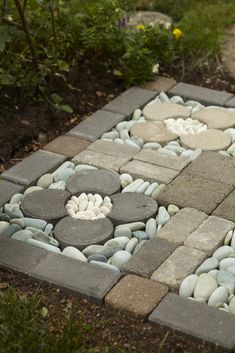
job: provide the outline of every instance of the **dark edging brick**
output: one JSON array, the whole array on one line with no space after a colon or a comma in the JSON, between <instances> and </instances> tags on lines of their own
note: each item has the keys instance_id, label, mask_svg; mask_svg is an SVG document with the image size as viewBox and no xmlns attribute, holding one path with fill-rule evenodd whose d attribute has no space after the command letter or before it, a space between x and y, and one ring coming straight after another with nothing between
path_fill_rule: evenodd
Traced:
<instances>
[{"instance_id":1,"label":"dark edging brick","mask_svg":"<svg viewBox=\"0 0 235 353\"><path fill-rule=\"evenodd\" d=\"M19 193L23 191L24 189L24 187L2 179L0 179L0 207L1 207L10 200L12 196L16 193Z\"/></svg>"}]
</instances>

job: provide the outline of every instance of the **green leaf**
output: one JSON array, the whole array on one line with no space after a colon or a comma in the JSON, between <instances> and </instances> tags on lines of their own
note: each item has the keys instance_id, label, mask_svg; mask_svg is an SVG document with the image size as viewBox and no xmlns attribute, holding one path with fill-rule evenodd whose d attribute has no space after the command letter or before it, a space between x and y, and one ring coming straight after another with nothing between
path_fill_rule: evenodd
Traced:
<instances>
[{"instance_id":1,"label":"green leaf","mask_svg":"<svg viewBox=\"0 0 235 353\"><path fill-rule=\"evenodd\" d=\"M48 309L46 307L42 307L41 311L41 315L44 317L46 317L48 314Z\"/></svg>"},{"instance_id":2,"label":"green leaf","mask_svg":"<svg viewBox=\"0 0 235 353\"><path fill-rule=\"evenodd\" d=\"M60 105L59 108L63 111L69 113L73 113L73 110L71 106L67 104L63 104L65 105Z\"/></svg>"},{"instance_id":3,"label":"green leaf","mask_svg":"<svg viewBox=\"0 0 235 353\"><path fill-rule=\"evenodd\" d=\"M59 105L60 105L61 101L62 103L62 98L58 95L55 93L54 92L51 96L51 98L54 104Z\"/></svg>"}]
</instances>

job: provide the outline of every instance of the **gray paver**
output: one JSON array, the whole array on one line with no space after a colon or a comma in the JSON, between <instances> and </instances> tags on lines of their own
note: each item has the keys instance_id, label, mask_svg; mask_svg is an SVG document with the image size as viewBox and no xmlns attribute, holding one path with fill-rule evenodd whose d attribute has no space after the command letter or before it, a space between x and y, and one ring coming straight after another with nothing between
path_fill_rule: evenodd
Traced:
<instances>
[{"instance_id":1,"label":"gray paver","mask_svg":"<svg viewBox=\"0 0 235 353\"><path fill-rule=\"evenodd\" d=\"M34 265L39 262L39 260L44 258L48 251L45 250L20 241L9 238L6 238L0 235L0 266L12 269L21 272L28 273L29 269Z\"/></svg>"},{"instance_id":2,"label":"gray paver","mask_svg":"<svg viewBox=\"0 0 235 353\"><path fill-rule=\"evenodd\" d=\"M214 152L208 152L204 152L184 170L183 174L188 175L195 177L199 177L208 179L224 183L230 185L235 186L235 159L226 157Z\"/></svg>"},{"instance_id":3,"label":"gray paver","mask_svg":"<svg viewBox=\"0 0 235 353\"><path fill-rule=\"evenodd\" d=\"M199 101L205 105L217 105L224 106L226 102L228 102L233 96L232 94L207 88L197 86L181 82L178 82L173 88L168 91L169 96L179 95L180 96L185 100L189 100L187 99Z\"/></svg>"},{"instance_id":4,"label":"gray paver","mask_svg":"<svg viewBox=\"0 0 235 353\"><path fill-rule=\"evenodd\" d=\"M167 293L169 288L161 284L138 276L132 275L128 275L120 280L118 284L111 290L105 298L105 304L111 307L116 310L123 311L127 312L134 316L142 317L146 317L160 302Z\"/></svg>"},{"instance_id":5,"label":"gray paver","mask_svg":"<svg viewBox=\"0 0 235 353\"><path fill-rule=\"evenodd\" d=\"M64 255L48 252L46 257L30 270L29 274L35 278L45 281L69 291L80 297L84 297L98 303L102 303L105 296L116 283L121 275L114 271L97 266L82 262Z\"/></svg>"},{"instance_id":6,"label":"gray paver","mask_svg":"<svg viewBox=\"0 0 235 353\"><path fill-rule=\"evenodd\" d=\"M72 161L76 163L77 164L85 164L92 165L98 168L102 168L110 170L119 171L119 169L129 161L129 157L120 157L112 156L105 154L89 150L85 150L74 157Z\"/></svg>"},{"instance_id":7,"label":"gray paver","mask_svg":"<svg viewBox=\"0 0 235 353\"><path fill-rule=\"evenodd\" d=\"M179 287L184 278L193 273L206 257L205 253L196 249L191 248L184 246L180 246L164 261L156 271L152 273L151 279L155 280L170 287L171 290L174 291L178 290Z\"/></svg>"},{"instance_id":8,"label":"gray paver","mask_svg":"<svg viewBox=\"0 0 235 353\"><path fill-rule=\"evenodd\" d=\"M235 191L233 191L213 212L212 214L235 222Z\"/></svg>"},{"instance_id":9,"label":"gray paver","mask_svg":"<svg viewBox=\"0 0 235 353\"><path fill-rule=\"evenodd\" d=\"M149 278L152 274L169 256L176 248L175 244L171 243L164 239L161 239L157 237L157 238L146 242L136 254L130 258L130 260L125 264L123 269L124 273L135 274L144 277Z\"/></svg>"},{"instance_id":10,"label":"gray paver","mask_svg":"<svg viewBox=\"0 0 235 353\"><path fill-rule=\"evenodd\" d=\"M227 108L235 108L235 97L232 98L232 99L228 101L225 105Z\"/></svg>"},{"instance_id":11,"label":"gray paver","mask_svg":"<svg viewBox=\"0 0 235 353\"><path fill-rule=\"evenodd\" d=\"M171 293L169 293L152 313L149 317L149 321L154 324L159 325L165 328L173 330L184 335L186 334L195 339L199 339L205 341L221 346L226 349L232 350L235 344L234 330L235 322L235 316L204 304L187 299Z\"/></svg>"},{"instance_id":12,"label":"gray paver","mask_svg":"<svg viewBox=\"0 0 235 353\"><path fill-rule=\"evenodd\" d=\"M205 213L192 208L184 208L178 211L176 215L172 217L168 223L162 228L160 230L157 234L159 238L167 240L172 243L179 245L182 245L186 238L208 217Z\"/></svg>"},{"instance_id":13,"label":"gray paver","mask_svg":"<svg viewBox=\"0 0 235 353\"><path fill-rule=\"evenodd\" d=\"M68 246L72 246L77 248L82 251L86 246L96 244L103 244L113 236L113 226L111 221L107 218L103 219L99 219L94 221L90 221L74 219L70 217L66 217L59 221L54 229L54 233L55 237L59 242L62 248L64 248Z\"/></svg>"},{"instance_id":14,"label":"gray paver","mask_svg":"<svg viewBox=\"0 0 235 353\"><path fill-rule=\"evenodd\" d=\"M71 158L85 149L92 143L84 139L82 139L75 137L66 135L62 135L49 143L44 147L44 150L50 151L56 153L67 156L67 157Z\"/></svg>"},{"instance_id":15,"label":"gray paver","mask_svg":"<svg viewBox=\"0 0 235 353\"><path fill-rule=\"evenodd\" d=\"M233 187L229 185L215 181L202 178L187 176L189 175L181 175L174 180L173 180L171 184L165 187L160 193L157 198L159 204L166 206L170 204L174 204L181 208L186 207L191 207L206 213L209 214L225 199L228 194L232 191Z\"/></svg>"},{"instance_id":16,"label":"gray paver","mask_svg":"<svg viewBox=\"0 0 235 353\"><path fill-rule=\"evenodd\" d=\"M141 107L147 103L156 96L156 92L145 89L144 89L137 87L132 87L104 106L103 109L109 111L125 115L125 116L129 117L135 110L136 109Z\"/></svg>"},{"instance_id":17,"label":"gray paver","mask_svg":"<svg viewBox=\"0 0 235 353\"><path fill-rule=\"evenodd\" d=\"M139 148L125 144L119 144L114 142L102 140L97 140L88 147L88 150L92 150L93 151L98 152L117 157L125 157L130 159L139 152Z\"/></svg>"},{"instance_id":18,"label":"gray paver","mask_svg":"<svg viewBox=\"0 0 235 353\"><path fill-rule=\"evenodd\" d=\"M210 216L186 239L184 245L189 247L199 249L197 250L203 251L209 255L213 253L216 249L218 247L223 244L223 241L228 231L234 228L234 223L218 217Z\"/></svg>"},{"instance_id":19,"label":"gray paver","mask_svg":"<svg viewBox=\"0 0 235 353\"><path fill-rule=\"evenodd\" d=\"M190 162L189 160L181 158L182 157L171 157L157 151L148 149L142 149L139 153L134 156L134 159L149 163L158 165L159 166L176 170L180 171L186 167Z\"/></svg>"},{"instance_id":20,"label":"gray paver","mask_svg":"<svg viewBox=\"0 0 235 353\"><path fill-rule=\"evenodd\" d=\"M23 191L24 189L24 187L20 185L15 184L5 180L0 180L0 207L2 206L11 199L11 198L15 193L19 193Z\"/></svg>"},{"instance_id":21,"label":"gray paver","mask_svg":"<svg viewBox=\"0 0 235 353\"><path fill-rule=\"evenodd\" d=\"M120 169L121 173L127 173L131 174L134 178L141 178L147 181L153 182L158 181L156 182L167 184L171 182L179 173L179 171L167 168L152 164L136 160L134 160L126 164Z\"/></svg>"},{"instance_id":22,"label":"gray paver","mask_svg":"<svg viewBox=\"0 0 235 353\"><path fill-rule=\"evenodd\" d=\"M110 112L108 112L104 110L99 110L97 111L68 132L68 135L72 136L86 139L90 141L94 141L99 138L106 132L110 130L112 128L118 123L124 120L125 116L122 114Z\"/></svg>"},{"instance_id":23,"label":"gray paver","mask_svg":"<svg viewBox=\"0 0 235 353\"><path fill-rule=\"evenodd\" d=\"M111 211L107 216L115 225L129 223L139 221L145 222L151 217L155 216L157 212L158 206L155 200L152 198L143 194L128 192L130 193L124 193L118 194L111 196L111 198L113 203L113 207Z\"/></svg>"},{"instance_id":24,"label":"gray paver","mask_svg":"<svg viewBox=\"0 0 235 353\"><path fill-rule=\"evenodd\" d=\"M66 157L55 153L41 150L40 150L26 158L21 162L6 171L2 175L3 178L23 185L29 185L33 183L42 175L50 172L57 168L61 164L67 159Z\"/></svg>"}]
</instances>

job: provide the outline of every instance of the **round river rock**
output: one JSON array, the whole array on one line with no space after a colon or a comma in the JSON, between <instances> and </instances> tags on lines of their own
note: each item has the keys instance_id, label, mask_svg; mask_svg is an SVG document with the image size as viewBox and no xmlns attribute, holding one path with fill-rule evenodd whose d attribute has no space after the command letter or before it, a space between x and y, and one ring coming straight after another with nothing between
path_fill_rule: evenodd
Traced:
<instances>
[{"instance_id":1,"label":"round river rock","mask_svg":"<svg viewBox=\"0 0 235 353\"><path fill-rule=\"evenodd\" d=\"M143 114L147 120L160 121L162 121L169 118L188 118L190 115L190 111L186 108L178 104L170 103L160 103L156 102L154 103L148 104L143 110Z\"/></svg>"},{"instance_id":2,"label":"round river rock","mask_svg":"<svg viewBox=\"0 0 235 353\"><path fill-rule=\"evenodd\" d=\"M21 208L25 216L35 218L42 219L50 223L54 223L67 215L66 208L65 210L65 205L67 201L72 195L67 191L59 190L48 189L46 190L41 190L33 192L27 195L23 200L21 204Z\"/></svg>"},{"instance_id":3,"label":"round river rock","mask_svg":"<svg viewBox=\"0 0 235 353\"><path fill-rule=\"evenodd\" d=\"M93 220L84 220L74 219L70 217L66 217L61 220L56 226L54 232L55 237L59 242L62 248L69 246L73 246L80 250L82 250L86 247L90 245L96 244L103 244L113 236L113 231L114 231L112 222L108 218L103 219Z\"/></svg>"},{"instance_id":4,"label":"round river rock","mask_svg":"<svg viewBox=\"0 0 235 353\"><path fill-rule=\"evenodd\" d=\"M201 132L197 134L193 134L181 135L180 138L183 146L187 148L193 149L197 149L198 148L202 150L216 151L220 150L227 149L231 143L231 139L228 135L223 132L219 130L213 129L208 129L208 130Z\"/></svg>"},{"instance_id":5,"label":"round river rock","mask_svg":"<svg viewBox=\"0 0 235 353\"><path fill-rule=\"evenodd\" d=\"M157 203L154 199L143 194L131 193L126 193L116 194L111 197L113 204L113 208L107 216L112 222L116 225L134 222L139 221L146 222L150 218L155 216L157 212L158 207Z\"/></svg>"},{"instance_id":6,"label":"round river rock","mask_svg":"<svg viewBox=\"0 0 235 353\"><path fill-rule=\"evenodd\" d=\"M207 124L208 128L217 129L225 129L230 128L235 126L235 113L232 112L222 108L207 108L193 114L192 117L206 124Z\"/></svg>"},{"instance_id":7,"label":"round river rock","mask_svg":"<svg viewBox=\"0 0 235 353\"><path fill-rule=\"evenodd\" d=\"M152 122L147 122L141 123L134 125L131 129L131 134L138 137L143 139L145 143L146 142L157 142L162 144L166 144L170 141L178 139L178 135L168 130L163 123L164 122Z\"/></svg>"},{"instance_id":8,"label":"round river rock","mask_svg":"<svg viewBox=\"0 0 235 353\"><path fill-rule=\"evenodd\" d=\"M85 170L78 172L74 174L68 179L66 187L68 191L69 191L73 194L79 194L83 192L90 193L96 193L101 194L101 196L111 195L112 194L120 191L121 184L120 183L119 176L111 171L95 169L96 170Z\"/></svg>"}]
</instances>

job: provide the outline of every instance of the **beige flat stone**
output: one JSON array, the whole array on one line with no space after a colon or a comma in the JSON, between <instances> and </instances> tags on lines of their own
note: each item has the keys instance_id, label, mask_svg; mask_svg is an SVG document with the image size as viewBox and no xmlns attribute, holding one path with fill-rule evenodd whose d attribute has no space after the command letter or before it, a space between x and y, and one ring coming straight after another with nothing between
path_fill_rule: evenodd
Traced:
<instances>
[{"instance_id":1,"label":"beige flat stone","mask_svg":"<svg viewBox=\"0 0 235 353\"><path fill-rule=\"evenodd\" d=\"M190 115L190 111L186 108L178 104L168 103L161 103L155 102L157 103L152 103L147 105L143 110L143 114L147 120L158 121L164 121L165 119L172 118L188 118Z\"/></svg>"},{"instance_id":2,"label":"beige flat stone","mask_svg":"<svg viewBox=\"0 0 235 353\"><path fill-rule=\"evenodd\" d=\"M204 109L200 111L193 114L192 117L206 124L207 124L208 128L215 129L225 129L230 128L235 126L235 113L232 112L222 108L210 108L208 109Z\"/></svg>"},{"instance_id":3,"label":"beige flat stone","mask_svg":"<svg viewBox=\"0 0 235 353\"><path fill-rule=\"evenodd\" d=\"M130 130L132 135L137 136L141 138L146 142L157 142L162 144L166 144L170 141L178 139L178 135L173 133L166 128L162 122L144 122L134 125Z\"/></svg>"},{"instance_id":4,"label":"beige flat stone","mask_svg":"<svg viewBox=\"0 0 235 353\"><path fill-rule=\"evenodd\" d=\"M219 150L227 149L231 143L231 139L228 135L223 132L219 130L213 129L209 129L206 131L204 131L197 134L192 135L194 134L181 135L180 137L182 145L187 148L194 149L200 148L202 150L218 151Z\"/></svg>"}]
</instances>

